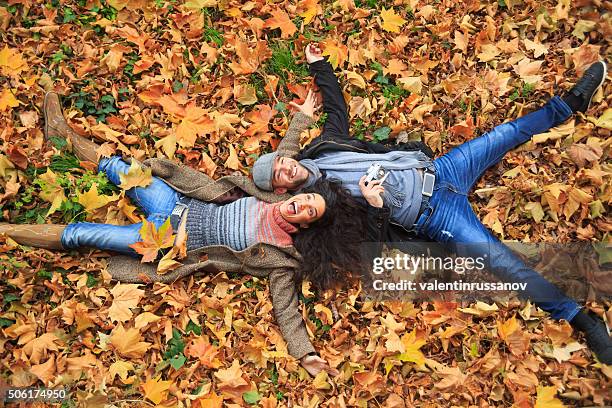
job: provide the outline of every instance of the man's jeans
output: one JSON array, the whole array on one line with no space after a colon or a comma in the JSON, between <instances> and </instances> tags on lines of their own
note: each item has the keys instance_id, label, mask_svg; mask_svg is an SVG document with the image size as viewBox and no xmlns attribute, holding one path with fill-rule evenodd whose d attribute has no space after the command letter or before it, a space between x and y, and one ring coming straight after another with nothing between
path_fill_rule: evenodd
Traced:
<instances>
[{"instance_id":1,"label":"man's jeans","mask_svg":"<svg viewBox=\"0 0 612 408\"><path fill-rule=\"evenodd\" d=\"M121 226L116 225L82 222L69 224L65 229L61 239L62 245L66 248L92 247L103 250L110 250L134 256L139 256L129 245L141 241L139 230L143 223ZM136 204L140 207L145 214L148 221L154 223L158 229L170 215L180 197L179 193L157 177L153 177L151 184L145 187L135 187L126 191L126 195ZM101 158L98 167L98 171L103 172L113 184L117 185L121 183L119 175L127 173L129 169L129 165L116 155L110 158Z\"/></svg>"},{"instance_id":2,"label":"man's jeans","mask_svg":"<svg viewBox=\"0 0 612 408\"><path fill-rule=\"evenodd\" d=\"M459 256L481 256L486 252L487 267L505 282L527 283L527 288L520 295L533 301L540 307L551 314L553 318L570 320L580 311L580 306L534 270L528 267L507 247L496 238L479 220L471 207L467 197L470 190L486 169L499 162L506 152L527 141L535 134L544 132L551 128L560 124L572 114L571 110L560 98L555 96L542 108L513 121L497 126L491 131L459 146L434 161L436 176L434 191L428 207L417 221L417 231L435 241L454 244Z\"/></svg>"}]
</instances>

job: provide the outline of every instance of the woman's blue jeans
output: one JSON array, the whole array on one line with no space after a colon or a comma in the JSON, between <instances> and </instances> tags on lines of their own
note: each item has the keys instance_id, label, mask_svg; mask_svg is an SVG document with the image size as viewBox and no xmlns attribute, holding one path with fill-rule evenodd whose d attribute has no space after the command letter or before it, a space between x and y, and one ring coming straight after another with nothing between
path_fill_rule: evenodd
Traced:
<instances>
[{"instance_id":1,"label":"woman's blue jeans","mask_svg":"<svg viewBox=\"0 0 612 408\"><path fill-rule=\"evenodd\" d=\"M85 247L91 247L103 250L110 250L134 256L139 256L129 245L141 241L139 230L143 223L121 226L115 225L84 222L70 223L63 232L61 240L63 246L67 249ZM126 191L127 196L142 209L148 221L153 223L159 228L170 215L180 197L178 192L157 177L153 177L151 184L145 187L135 187ZM117 186L121 183L119 175L128 173L129 165L118 156L114 156L110 158L102 158L99 163L98 172L104 172L110 181Z\"/></svg>"},{"instance_id":2,"label":"woman's blue jeans","mask_svg":"<svg viewBox=\"0 0 612 408\"><path fill-rule=\"evenodd\" d=\"M570 320L580 311L580 306L534 270L530 268L507 247L502 243L481 223L468 202L468 192L486 169L500 161L506 152L527 141L535 134L542 133L562 123L571 116L572 111L560 98L555 96L542 108L513 121L502 124L485 134L461 145L435 160L436 180L433 194L428 207L419 218L416 225L418 232L437 242L454 244L458 255L476 257L486 255L488 269L505 282L527 283L527 287L520 295L533 301L540 307L551 314L553 318Z\"/></svg>"}]
</instances>

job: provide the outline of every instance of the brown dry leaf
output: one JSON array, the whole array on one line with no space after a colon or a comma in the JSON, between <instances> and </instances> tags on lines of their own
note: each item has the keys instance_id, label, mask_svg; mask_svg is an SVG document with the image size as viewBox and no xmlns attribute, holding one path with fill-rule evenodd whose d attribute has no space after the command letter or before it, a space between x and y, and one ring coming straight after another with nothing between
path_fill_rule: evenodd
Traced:
<instances>
[{"instance_id":1,"label":"brown dry leaf","mask_svg":"<svg viewBox=\"0 0 612 408\"><path fill-rule=\"evenodd\" d=\"M242 377L243 375L240 365L237 359L234 359L231 366L226 369L220 369L215 372L214 376L220 381L218 385L221 388L235 388L243 386L249 383Z\"/></svg>"},{"instance_id":2,"label":"brown dry leaf","mask_svg":"<svg viewBox=\"0 0 612 408\"><path fill-rule=\"evenodd\" d=\"M45 333L38 338L33 339L24 345L23 350L30 358L30 362L35 365L40 363L41 359L47 357L48 351L59 351L58 346L60 340L55 334L51 333Z\"/></svg>"},{"instance_id":3,"label":"brown dry leaf","mask_svg":"<svg viewBox=\"0 0 612 408\"><path fill-rule=\"evenodd\" d=\"M127 358L141 358L146 352L150 350L151 343L141 341L141 336L139 330L135 328L124 329L123 325L121 323L113 329L110 338L110 342L119 354Z\"/></svg>"},{"instance_id":4,"label":"brown dry leaf","mask_svg":"<svg viewBox=\"0 0 612 408\"><path fill-rule=\"evenodd\" d=\"M435 383L434 387L443 391L450 391L459 387L462 387L467 378L467 376L457 367L444 367L436 370L436 374L440 376L442 380Z\"/></svg>"},{"instance_id":5,"label":"brown dry leaf","mask_svg":"<svg viewBox=\"0 0 612 408\"><path fill-rule=\"evenodd\" d=\"M108 310L108 314L112 322L124 322L130 320L132 317L132 313L131 308L136 308L146 291L139 289L140 284L117 284L110 292L113 296L113 302Z\"/></svg>"}]
</instances>

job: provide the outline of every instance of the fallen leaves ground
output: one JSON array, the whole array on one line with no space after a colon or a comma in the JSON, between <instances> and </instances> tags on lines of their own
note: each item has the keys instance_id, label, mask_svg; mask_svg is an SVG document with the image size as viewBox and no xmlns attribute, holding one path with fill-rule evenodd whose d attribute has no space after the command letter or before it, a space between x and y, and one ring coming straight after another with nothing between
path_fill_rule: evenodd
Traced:
<instances>
[{"instance_id":1,"label":"fallen leaves ground","mask_svg":"<svg viewBox=\"0 0 612 408\"><path fill-rule=\"evenodd\" d=\"M610 2L557 0L439 1L405 0L379 2L371 0L301 1L161 0L49 1L11 0L0 2L0 203L4 220L23 223L89 221L120 223L139 222L139 211L106 178L81 167L59 138L44 143L41 106L44 92L52 89L62 94L68 120L77 131L104 144L104 154L120 153L141 159L153 156L174 158L215 177L234 171L246 172L258 155L276 146L289 121L288 102L303 99L311 83L301 51L309 41L318 41L337 71L348 100L353 135L369 139L405 138L425 140L438 154L530 109L568 88L592 61L609 57ZM527 304L377 303L365 302L357 289L315 297L305 285L303 312L317 348L342 374L311 379L287 353L273 318L266 282L243 276L199 276L168 285L117 284L104 271L106 253L60 253L17 247L9 240L1 242L2 309L0 316L1 380L15 386L68 387L70 398L57 406L181 406L204 407L231 406L479 406L556 407L610 404L611 368L599 365L568 325L553 321ZM523 145L483 177L471 199L482 220L502 238L534 241L609 240L611 114L609 80L588 113ZM318 135L323 117L304 139ZM125 184L142 182L134 174ZM606 306L592 306L602 315Z\"/></svg>"}]
</instances>

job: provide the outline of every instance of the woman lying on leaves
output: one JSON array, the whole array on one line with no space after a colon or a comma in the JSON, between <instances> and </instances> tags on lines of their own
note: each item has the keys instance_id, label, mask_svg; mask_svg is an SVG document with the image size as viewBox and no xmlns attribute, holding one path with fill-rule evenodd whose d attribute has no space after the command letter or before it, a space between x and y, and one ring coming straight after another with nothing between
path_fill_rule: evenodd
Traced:
<instances>
[{"instance_id":1,"label":"woman lying on leaves","mask_svg":"<svg viewBox=\"0 0 612 408\"><path fill-rule=\"evenodd\" d=\"M302 276L300 251L304 257L322 257L326 254L343 254L333 260L335 265L349 271L359 257L356 244L354 249L347 242L358 242L361 233L355 224L363 218L356 202L337 184L322 182L302 194L286 197L259 191L249 178L241 176L227 176L215 181L204 174L166 159L149 159L144 162L155 176L147 187L132 187L125 192L142 210L148 218L146 222L124 226L80 222L67 225L24 225L0 224L0 232L22 244L50 249L73 249L87 247L113 251L123 254L111 257L108 269L113 278L126 282L141 282L160 281L169 283L195 272L240 272L269 278L271 295L276 318L291 355L300 360L302 365L310 374L315 375L323 369L335 375L336 370L319 357L311 343L299 310L295 276ZM65 121L57 94L50 93L44 98L45 137L65 137L78 159L96 163L114 185L121 185L121 176L128 173L130 166L118 156L98 160L96 143L76 134ZM147 252L146 236L158 233L164 236L172 248L157 265L139 262L139 253L151 260L159 260L158 246ZM224 204L236 187L250 196ZM300 125L292 122L289 131L301 131ZM176 240L172 236L172 230L177 231Z\"/></svg>"}]
</instances>

